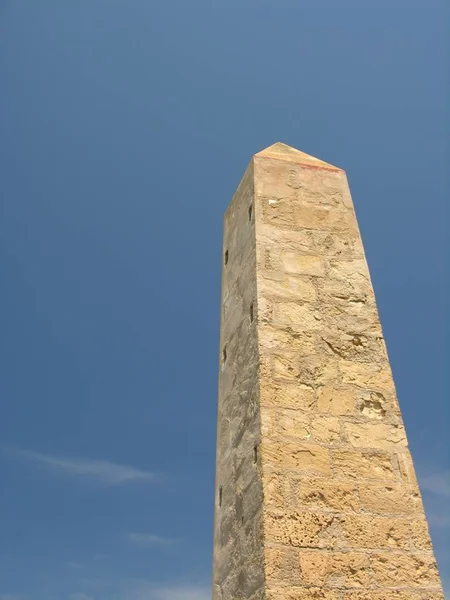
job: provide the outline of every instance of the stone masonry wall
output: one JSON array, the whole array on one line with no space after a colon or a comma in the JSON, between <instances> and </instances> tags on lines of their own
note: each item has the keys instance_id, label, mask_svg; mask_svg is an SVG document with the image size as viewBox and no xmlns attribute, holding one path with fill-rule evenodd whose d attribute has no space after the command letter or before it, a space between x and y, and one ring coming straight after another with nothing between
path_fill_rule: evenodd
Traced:
<instances>
[{"instance_id":1,"label":"stone masonry wall","mask_svg":"<svg viewBox=\"0 0 450 600\"><path fill-rule=\"evenodd\" d=\"M250 164L224 217L219 385L218 423L216 461L216 496L214 538L213 600L251 599L264 586L264 566L262 524L262 487L259 466L260 421L258 389L258 353L256 323L256 255L255 246L253 169Z\"/></svg>"},{"instance_id":2,"label":"stone masonry wall","mask_svg":"<svg viewBox=\"0 0 450 600\"><path fill-rule=\"evenodd\" d=\"M263 517L266 575L266 600L324 599L329 600L437 600L443 597L420 495L402 421L367 265L345 173L283 145L276 145L254 157L260 384L264 510Z\"/></svg>"},{"instance_id":3,"label":"stone masonry wall","mask_svg":"<svg viewBox=\"0 0 450 600\"><path fill-rule=\"evenodd\" d=\"M225 215L218 418L213 600L444 600L417 481L408 447L360 235L346 178L343 171L282 144L277 144L255 155Z\"/></svg>"}]
</instances>

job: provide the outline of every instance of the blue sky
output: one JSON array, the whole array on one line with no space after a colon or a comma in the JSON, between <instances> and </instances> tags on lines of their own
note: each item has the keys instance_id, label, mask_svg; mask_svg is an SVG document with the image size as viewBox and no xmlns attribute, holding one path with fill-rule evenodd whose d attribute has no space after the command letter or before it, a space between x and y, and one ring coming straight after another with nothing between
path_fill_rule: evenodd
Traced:
<instances>
[{"instance_id":1,"label":"blue sky","mask_svg":"<svg viewBox=\"0 0 450 600\"><path fill-rule=\"evenodd\" d=\"M279 140L347 170L368 257L409 440L421 484L440 569L450 595L450 515L449 387L445 371L449 361L447 238L449 170L448 14L439 0L370 0L346 1L190 0L0 0L0 245L1 294L0 521L0 600L206 600L210 596L222 215L252 154Z\"/></svg>"}]
</instances>

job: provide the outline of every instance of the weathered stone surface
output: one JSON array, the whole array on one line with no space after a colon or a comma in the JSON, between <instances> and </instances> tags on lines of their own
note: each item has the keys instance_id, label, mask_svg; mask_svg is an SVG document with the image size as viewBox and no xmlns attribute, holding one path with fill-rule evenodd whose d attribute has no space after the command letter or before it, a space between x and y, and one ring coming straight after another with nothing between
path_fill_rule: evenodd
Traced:
<instances>
[{"instance_id":1,"label":"weathered stone surface","mask_svg":"<svg viewBox=\"0 0 450 600\"><path fill-rule=\"evenodd\" d=\"M329 413L337 415L343 415L354 414L356 410L357 391L354 389L341 389L330 386L324 386L317 389L317 397L318 411L322 413Z\"/></svg>"},{"instance_id":2,"label":"weathered stone surface","mask_svg":"<svg viewBox=\"0 0 450 600\"><path fill-rule=\"evenodd\" d=\"M374 448L391 451L399 447L406 447L407 443L405 433L403 427L399 425L392 425L384 423L347 423L343 425L345 434L351 445L355 447L366 448Z\"/></svg>"},{"instance_id":3,"label":"weathered stone surface","mask_svg":"<svg viewBox=\"0 0 450 600\"><path fill-rule=\"evenodd\" d=\"M261 381L260 394L260 401L262 406L273 406L283 408L289 408L307 411L314 410L315 404L315 394L312 388L308 386L295 383L281 382L276 382L270 381Z\"/></svg>"},{"instance_id":4,"label":"weathered stone surface","mask_svg":"<svg viewBox=\"0 0 450 600\"><path fill-rule=\"evenodd\" d=\"M399 587L407 585L408 587L417 588L430 587L432 591L439 591L440 583L436 563L432 554L400 554L384 552L371 554L371 566L373 581L375 585L386 587Z\"/></svg>"},{"instance_id":5,"label":"weathered stone surface","mask_svg":"<svg viewBox=\"0 0 450 600\"><path fill-rule=\"evenodd\" d=\"M296 512L267 511L265 515L265 532L266 538L270 541L301 548L332 548L335 544L334 527L335 517L330 514L316 514L309 512L300 513Z\"/></svg>"},{"instance_id":6,"label":"weathered stone surface","mask_svg":"<svg viewBox=\"0 0 450 600\"><path fill-rule=\"evenodd\" d=\"M277 272L267 271L261 276L260 283L260 292L265 294L269 298L290 298L295 297L302 302L315 302L317 298L317 292L314 283L309 279L305 277L301 277Z\"/></svg>"},{"instance_id":7,"label":"weathered stone surface","mask_svg":"<svg viewBox=\"0 0 450 600\"><path fill-rule=\"evenodd\" d=\"M301 471L308 473L315 474L331 475L329 450L316 444L297 443L289 442L279 442L263 443L262 448L262 457L265 464L272 467Z\"/></svg>"},{"instance_id":8,"label":"weathered stone surface","mask_svg":"<svg viewBox=\"0 0 450 600\"><path fill-rule=\"evenodd\" d=\"M339 169L281 144L277 144L255 155L225 215L224 232L219 380L213 600L443 600L428 529L400 412L372 286L345 173Z\"/></svg>"},{"instance_id":9,"label":"weathered stone surface","mask_svg":"<svg viewBox=\"0 0 450 600\"><path fill-rule=\"evenodd\" d=\"M297 479L293 478L293 482L295 503L298 508L304 507L313 510L323 511L322 510L344 513L354 512L358 510L358 501L356 484L351 483L337 482L332 480L316 479L311 477L307 479Z\"/></svg>"},{"instance_id":10,"label":"weathered stone surface","mask_svg":"<svg viewBox=\"0 0 450 600\"><path fill-rule=\"evenodd\" d=\"M396 474L393 465L392 458L388 453L376 452L360 452L345 450L332 450L332 461L335 475L341 478L359 480L363 479L374 480L395 480Z\"/></svg>"},{"instance_id":11,"label":"weathered stone surface","mask_svg":"<svg viewBox=\"0 0 450 600\"><path fill-rule=\"evenodd\" d=\"M411 523L405 519L385 517L378 517L362 515L343 515L340 522L345 545L350 548L361 549L372 549L391 548L407 550L410 546Z\"/></svg>"},{"instance_id":12,"label":"weathered stone surface","mask_svg":"<svg viewBox=\"0 0 450 600\"><path fill-rule=\"evenodd\" d=\"M310 427L311 434L314 440L319 443L323 443L327 445L339 445L341 442L341 422L338 417L330 416L319 416L311 420L311 429Z\"/></svg>"},{"instance_id":13,"label":"weathered stone surface","mask_svg":"<svg viewBox=\"0 0 450 600\"><path fill-rule=\"evenodd\" d=\"M367 554L359 552L320 552L302 551L300 554L300 578L301 582L307 585L334 587L338 588L345 587L365 587L370 585L370 560Z\"/></svg>"},{"instance_id":14,"label":"weathered stone surface","mask_svg":"<svg viewBox=\"0 0 450 600\"><path fill-rule=\"evenodd\" d=\"M361 509L367 512L385 514L403 514L407 515L413 513L415 508L411 494L403 485L395 484L377 484L359 483L358 488L359 498Z\"/></svg>"},{"instance_id":15,"label":"weathered stone surface","mask_svg":"<svg viewBox=\"0 0 450 600\"><path fill-rule=\"evenodd\" d=\"M338 593L332 590L328 590L321 588L289 587L287 588L280 587L276 588L269 588L267 591L266 600L339 600L339 596Z\"/></svg>"}]
</instances>

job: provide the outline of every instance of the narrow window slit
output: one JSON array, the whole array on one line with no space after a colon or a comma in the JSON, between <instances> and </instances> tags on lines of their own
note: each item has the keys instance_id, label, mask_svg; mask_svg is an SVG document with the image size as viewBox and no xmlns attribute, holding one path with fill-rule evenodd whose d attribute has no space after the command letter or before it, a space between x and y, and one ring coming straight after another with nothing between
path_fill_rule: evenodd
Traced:
<instances>
[{"instance_id":1,"label":"narrow window slit","mask_svg":"<svg viewBox=\"0 0 450 600\"><path fill-rule=\"evenodd\" d=\"M250 221L252 220L253 206L251 203L248 210L248 220Z\"/></svg>"},{"instance_id":2,"label":"narrow window slit","mask_svg":"<svg viewBox=\"0 0 450 600\"><path fill-rule=\"evenodd\" d=\"M218 503L220 508L222 505L223 493L223 489L221 485L219 488L218 499Z\"/></svg>"},{"instance_id":3,"label":"narrow window slit","mask_svg":"<svg viewBox=\"0 0 450 600\"><path fill-rule=\"evenodd\" d=\"M226 362L227 358L227 351L226 346L224 346L222 352L222 363L224 364Z\"/></svg>"},{"instance_id":4,"label":"narrow window slit","mask_svg":"<svg viewBox=\"0 0 450 600\"><path fill-rule=\"evenodd\" d=\"M250 321L253 322L254 316L254 307L253 302L250 306Z\"/></svg>"},{"instance_id":5,"label":"narrow window slit","mask_svg":"<svg viewBox=\"0 0 450 600\"><path fill-rule=\"evenodd\" d=\"M258 448L256 444L253 449L253 463L256 464L257 464L258 458Z\"/></svg>"},{"instance_id":6,"label":"narrow window slit","mask_svg":"<svg viewBox=\"0 0 450 600\"><path fill-rule=\"evenodd\" d=\"M224 256L224 264L227 265L229 258L229 254L228 250L226 250Z\"/></svg>"}]
</instances>

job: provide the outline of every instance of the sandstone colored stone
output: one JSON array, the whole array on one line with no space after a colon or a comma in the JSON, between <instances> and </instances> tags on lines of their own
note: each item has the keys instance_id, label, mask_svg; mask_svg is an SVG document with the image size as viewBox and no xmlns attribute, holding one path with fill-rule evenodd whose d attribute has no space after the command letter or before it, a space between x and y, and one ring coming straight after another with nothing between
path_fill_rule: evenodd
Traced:
<instances>
[{"instance_id":1,"label":"sandstone colored stone","mask_svg":"<svg viewBox=\"0 0 450 600\"><path fill-rule=\"evenodd\" d=\"M332 416L319 416L312 419L310 429L313 439L317 442L327 444L337 444L341 443L341 424L339 418Z\"/></svg>"},{"instance_id":2,"label":"sandstone colored stone","mask_svg":"<svg viewBox=\"0 0 450 600\"><path fill-rule=\"evenodd\" d=\"M325 267L323 258L316 256L296 254L291 252L282 252L281 257L283 270L287 273L300 275L321 276L325 275Z\"/></svg>"},{"instance_id":3,"label":"sandstone colored stone","mask_svg":"<svg viewBox=\"0 0 450 600\"><path fill-rule=\"evenodd\" d=\"M338 381L339 376L337 363L324 357L312 356L308 356L299 361L299 367L297 377L298 382L301 384L308 385L315 388L325 385L332 385Z\"/></svg>"},{"instance_id":4,"label":"sandstone colored stone","mask_svg":"<svg viewBox=\"0 0 450 600\"><path fill-rule=\"evenodd\" d=\"M393 590L385 591L379 591L373 590L369 592L348 592L343 595L343 600L425 600L425 598L420 592L414 591L397 591ZM426 599L431 600L431 597L427 595Z\"/></svg>"},{"instance_id":5,"label":"sandstone colored stone","mask_svg":"<svg viewBox=\"0 0 450 600\"><path fill-rule=\"evenodd\" d=\"M309 512L302 513L294 512L289 513L283 512L271 512L267 511L264 517L264 528L266 539L270 541L301 548L332 548L336 542L333 530L333 525L335 520L335 516L328 514L316 514Z\"/></svg>"},{"instance_id":6,"label":"sandstone colored stone","mask_svg":"<svg viewBox=\"0 0 450 600\"><path fill-rule=\"evenodd\" d=\"M319 387L317 391L317 396L318 412L329 413L337 415L346 415L355 413L356 401L356 393L354 389L341 389L330 386Z\"/></svg>"},{"instance_id":7,"label":"sandstone colored stone","mask_svg":"<svg viewBox=\"0 0 450 600\"><path fill-rule=\"evenodd\" d=\"M262 456L266 465L270 465L275 468L279 467L289 469L302 471L313 474L317 474L330 475L330 461L328 449L315 444L284 442L273 442L264 444L262 448Z\"/></svg>"},{"instance_id":8,"label":"sandstone colored stone","mask_svg":"<svg viewBox=\"0 0 450 600\"><path fill-rule=\"evenodd\" d=\"M277 431L280 436L287 438L294 438L302 440L310 439L310 420L308 416L295 410L287 409L280 409L278 415Z\"/></svg>"},{"instance_id":9,"label":"sandstone colored stone","mask_svg":"<svg viewBox=\"0 0 450 600\"><path fill-rule=\"evenodd\" d=\"M302 584L308 585L334 587L338 588L347 587L361 587L370 585L370 566L368 554L356 552L322 552L301 551L300 556L300 577Z\"/></svg>"},{"instance_id":10,"label":"sandstone colored stone","mask_svg":"<svg viewBox=\"0 0 450 600\"><path fill-rule=\"evenodd\" d=\"M411 514L415 509L410 492L403 486L395 483L389 484L367 484L360 483L358 486L359 497L362 510L373 513L388 514Z\"/></svg>"},{"instance_id":11,"label":"sandstone colored stone","mask_svg":"<svg viewBox=\"0 0 450 600\"><path fill-rule=\"evenodd\" d=\"M331 453L334 470L337 476L350 479L385 480L395 480L395 475L391 455L384 453L356 452L345 450L332 450Z\"/></svg>"},{"instance_id":12,"label":"sandstone colored stone","mask_svg":"<svg viewBox=\"0 0 450 600\"><path fill-rule=\"evenodd\" d=\"M267 581L272 583L295 584L300 582L300 571L298 561L298 549L291 547L266 545L264 551L265 556L266 574Z\"/></svg>"},{"instance_id":13,"label":"sandstone colored stone","mask_svg":"<svg viewBox=\"0 0 450 600\"><path fill-rule=\"evenodd\" d=\"M390 404L386 396L379 392L361 392L357 399L357 412L362 416L372 420L382 420L390 410L395 415L394 405Z\"/></svg>"},{"instance_id":14,"label":"sandstone colored stone","mask_svg":"<svg viewBox=\"0 0 450 600\"><path fill-rule=\"evenodd\" d=\"M300 508L305 507L312 510L323 510L339 512L343 513L354 512L358 510L358 501L355 484L351 483L335 482L332 480L325 481L321 479L307 478L309 479L293 480L294 485L296 506Z\"/></svg>"},{"instance_id":15,"label":"sandstone colored stone","mask_svg":"<svg viewBox=\"0 0 450 600\"><path fill-rule=\"evenodd\" d=\"M338 279L346 281L359 278L369 283L368 271L365 259L363 257L352 260L346 260L348 261L331 259L329 262L328 276L332 279Z\"/></svg>"},{"instance_id":16,"label":"sandstone colored stone","mask_svg":"<svg viewBox=\"0 0 450 600\"><path fill-rule=\"evenodd\" d=\"M407 585L414 588L428 587L435 588L430 590L438 593L440 584L439 577L435 560L430 554L397 554L385 552L386 553L375 553L371 555L370 562L373 583L378 586L389 587L399 587Z\"/></svg>"},{"instance_id":17,"label":"sandstone colored stone","mask_svg":"<svg viewBox=\"0 0 450 600\"><path fill-rule=\"evenodd\" d=\"M279 298L294 298L302 302L315 302L317 298L317 293L314 283L307 278L285 274L271 273L267 273L261 277L260 292L264 294L268 297ZM274 279L277 274L280 278Z\"/></svg>"},{"instance_id":18,"label":"sandstone colored stone","mask_svg":"<svg viewBox=\"0 0 450 600\"><path fill-rule=\"evenodd\" d=\"M377 364L367 363L360 363L345 361L340 361L340 369L342 377L342 381L347 384L351 384L368 389L372 389L391 390L393 386L390 370L383 366Z\"/></svg>"},{"instance_id":19,"label":"sandstone colored stone","mask_svg":"<svg viewBox=\"0 0 450 600\"><path fill-rule=\"evenodd\" d=\"M290 479L283 474L268 471L265 475L263 483L263 489L265 505L271 507L279 509L285 508L286 509L291 508L291 498Z\"/></svg>"},{"instance_id":20,"label":"sandstone colored stone","mask_svg":"<svg viewBox=\"0 0 450 600\"><path fill-rule=\"evenodd\" d=\"M279 143L255 155L225 215L224 225L215 506L213 600L443 600L422 504L400 412L372 286L345 173L338 168Z\"/></svg>"},{"instance_id":21,"label":"sandstone colored stone","mask_svg":"<svg viewBox=\"0 0 450 600\"><path fill-rule=\"evenodd\" d=\"M370 362L375 361L380 359L382 347L382 340L378 336L353 333L345 333L341 332L337 333L329 332L324 332L321 337L323 344L323 352L329 354L336 355L346 360L352 360Z\"/></svg>"},{"instance_id":22,"label":"sandstone colored stone","mask_svg":"<svg viewBox=\"0 0 450 600\"><path fill-rule=\"evenodd\" d=\"M268 439L289 438L294 438L304 440L310 438L310 420L308 415L296 410L295 409L265 409L261 411L261 427L262 435Z\"/></svg>"},{"instance_id":23,"label":"sandstone colored stone","mask_svg":"<svg viewBox=\"0 0 450 600\"><path fill-rule=\"evenodd\" d=\"M260 401L262 406L276 406L301 410L310 411L314 409L316 401L314 391L309 386L286 382L275 382L269 381L262 383L260 390Z\"/></svg>"},{"instance_id":24,"label":"sandstone colored stone","mask_svg":"<svg viewBox=\"0 0 450 600\"><path fill-rule=\"evenodd\" d=\"M312 331L319 330L322 326L322 318L319 311L306 304L299 304L292 302L277 302L273 308L273 315L274 323L282 327L288 327L292 330L297 332Z\"/></svg>"},{"instance_id":25,"label":"sandstone colored stone","mask_svg":"<svg viewBox=\"0 0 450 600\"><path fill-rule=\"evenodd\" d=\"M406 550L410 547L410 538L411 526L408 520L398 518L380 517L361 515L344 515L340 522L346 547L360 549L373 549L392 548Z\"/></svg>"},{"instance_id":26,"label":"sandstone colored stone","mask_svg":"<svg viewBox=\"0 0 450 600\"><path fill-rule=\"evenodd\" d=\"M423 518L412 521L411 526L411 537L412 543L415 548L419 550L432 550L432 547L428 527L427 521Z\"/></svg>"},{"instance_id":27,"label":"sandstone colored stone","mask_svg":"<svg viewBox=\"0 0 450 600\"><path fill-rule=\"evenodd\" d=\"M385 423L352 423L346 422L343 426L346 437L352 446L362 448L375 448L390 451L394 451L398 448L406 447L407 442L403 427L397 425L393 425Z\"/></svg>"},{"instance_id":28,"label":"sandstone colored stone","mask_svg":"<svg viewBox=\"0 0 450 600\"><path fill-rule=\"evenodd\" d=\"M269 588L267 591L266 600L340 600L336 591L320 588L290 587L285 587Z\"/></svg>"}]
</instances>

